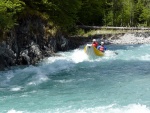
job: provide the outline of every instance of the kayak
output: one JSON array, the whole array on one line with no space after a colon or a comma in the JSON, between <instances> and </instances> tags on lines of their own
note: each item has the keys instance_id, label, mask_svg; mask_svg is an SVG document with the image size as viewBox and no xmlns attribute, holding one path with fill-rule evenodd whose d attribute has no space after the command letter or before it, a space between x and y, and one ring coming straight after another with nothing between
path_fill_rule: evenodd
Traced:
<instances>
[{"instance_id":1,"label":"kayak","mask_svg":"<svg viewBox=\"0 0 150 113\"><path fill-rule=\"evenodd\" d=\"M89 56L104 56L104 53L100 51L93 46L91 45L93 44L87 44L84 48L85 53Z\"/></svg>"}]
</instances>

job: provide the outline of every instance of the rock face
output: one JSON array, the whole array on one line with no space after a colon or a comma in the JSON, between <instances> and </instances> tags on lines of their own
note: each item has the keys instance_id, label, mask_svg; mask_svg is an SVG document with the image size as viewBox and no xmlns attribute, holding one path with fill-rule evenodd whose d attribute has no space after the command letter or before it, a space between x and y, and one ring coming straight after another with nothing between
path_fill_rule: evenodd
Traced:
<instances>
[{"instance_id":1,"label":"rock face","mask_svg":"<svg viewBox=\"0 0 150 113\"><path fill-rule=\"evenodd\" d=\"M12 50L7 46L5 42L3 42L2 44L1 42L0 49L0 70L4 69L5 67L9 68L7 67L11 66L15 65L16 56Z\"/></svg>"},{"instance_id":2,"label":"rock face","mask_svg":"<svg viewBox=\"0 0 150 113\"><path fill-rule=\"evenodd\" d=\"M57 32L55 37L48 33L47 34L46 28L50 28L52 26L48 26L47 22L43 21L41 18L34 16L29 16L26 18L20 19L19 21L19 25L8 33L7 34L5 38L6 40L0 43L0 70L2 70L8 67L16 65L28 65L37 63L39 61L45 57L53 56L56 55L55 52L60 51L64 51L78 47L80 44L70 38L68 38L59 31Z\"/></svg>"}]
</instances>

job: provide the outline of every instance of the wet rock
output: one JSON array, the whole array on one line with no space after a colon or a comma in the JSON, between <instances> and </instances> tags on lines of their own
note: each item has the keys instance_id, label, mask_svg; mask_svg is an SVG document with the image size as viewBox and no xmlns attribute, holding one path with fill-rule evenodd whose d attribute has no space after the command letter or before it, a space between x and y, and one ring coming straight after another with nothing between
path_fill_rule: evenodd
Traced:
<instances>
[{"instance_id":1,"label":"wet rock","mask_svg":"<svg viewBox=\"0 0 150 113\"><path fill-rule=\"evenodd\" d=\"M0 70L4 70L6 66L7 68L14 65L15 65L16 54L9 48L8 49L8 45L7 47L4 41L3 43L0 44Z\"/></svg>"},{"instance_id":2,"label":"wet rock","mask_svg":"<svg viewBox=\"0 0 150 113\"><path fill-rule=\"evenodd\" d=\"M30 57L28 55L28 50L23 50L25 51L21 51L20 56L21 59L20 64L25 65L29 65L30 63Z\"/></svg>"},{"instance_id":3,"label":"wet rock","mask_svg":"<svg viewBox=\"0 0 150 113\"><path fill-rule=\"evenodd\" d=\"M33 65L40 61L41 60L46 57L53 56L60 56L56 54L55 53L59 51L64 51L78 47L80 44L81 43L77 43L71 39L70 39L60 31L57 32L55 36L53 36L47 33L45 30L46 27L49 27L48 23L44 20L37 16L29 15L28 17L20 19L19 21L19 25L17 26L13 29L8 32L5 37L6 41L1 43L0 46L0 59L1 57L2 61L0 61L0 70L3 68L15 65Z\"/></svg>"},{"instance_id":4,"label":"wet rock","mask_svg":"<svg viewBox=\"0 0 150 113\"><path fill-rule=\"evenodd\" d=\"M30 59L31 64L35 64L36 63L40 60L42 59L42 53L40 49L39 45L37 45L37 44L32 42L30 47L29 48L29 54L28 54L31 60Z\"/></svg>"}]
</instances>

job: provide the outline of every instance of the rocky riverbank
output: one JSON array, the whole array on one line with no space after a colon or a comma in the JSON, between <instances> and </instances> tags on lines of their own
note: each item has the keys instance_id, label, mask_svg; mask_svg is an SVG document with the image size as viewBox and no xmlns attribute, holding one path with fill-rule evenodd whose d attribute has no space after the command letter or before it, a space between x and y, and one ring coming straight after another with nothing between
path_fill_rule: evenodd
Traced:
<instances>
[{"instance_id":1,"label":"rocky riverbank","mask_svg":"<svg viewBox=\"0 0 150 113\"><path fill-rule=\"evenodd\" d=\"M5 35L5 40L3 40L0 44L0 70L3 70L12 66L21 65L33 65L40 61L41 60L46 57L55 56L56 56L58 51L65 51L76 48L83 44L85 38L79 37L73 37L75 38L70 37L70 38L61 32L59 31L56 32L55 35L50 35L52 34L48 31L53 27L39 17L37 16L28 16L27 18L23 18L19 20L19 24L16 27L6 34Z\"/></svg>"},{"instance_id":2,"label":"rocky riverbank","mask_svg":"<svg viewBox=\"0 0 150 113\"><path fill-rule=\"evenodd\" d=\"M122 45L131 44L145 44L150 43L150 32L134 32L130 33L132 32L128 32L126 33L110 34L104 34L92 36L90 41L92 41L93 38L98 39L96 40L100 43L102 41L104 41L106 45L111 44L118 44Z\"/></svg>"},{"instance_id":3,"label":"rocky riverbank","mask_svg":"<svg viewBox=\"0 0 150 113\"><path fill-rule=\"evenodd\" d=\"M41 19L37 17L31 17L29 16L28 18L20 19L20 22L18 26L6 34L6 36L5 40L0 43L0 70L3 70L12 66L21 65L34 65L45 57L56 56L58 51L65 51L77 48L81 45L88 43L86 42L91 42L94 37L100 41L105 41L106 44L135 44L150 43L150 32L142 33L132 33L112 34L103 34L87 37L78 37L80 36L73 37L69 37L65 35L59 31L58 30L54 37L47 31L47 27L49 30L51 26L48 26L46 22Z\"/></svg>"},{"instance_id":4,"label":"rocky riverbank","mask_svg":"<svg viewBox=\"0 0 150 113\"><path fill-rule=\"evenodd\" d=\"M134 33L128 33L116 35L113 35L108 38L108 42L112 44L141 44L150 43L150 32L138 32Z\"/></svg>"}]
</instances>

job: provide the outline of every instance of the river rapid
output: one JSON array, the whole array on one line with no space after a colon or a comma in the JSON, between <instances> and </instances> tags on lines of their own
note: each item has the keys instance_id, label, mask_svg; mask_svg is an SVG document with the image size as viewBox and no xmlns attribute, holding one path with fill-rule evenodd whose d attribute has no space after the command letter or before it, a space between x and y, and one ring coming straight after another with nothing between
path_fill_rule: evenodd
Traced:
<instances>
[{"instance_id":1,"label":"river rapid","mask_svg":"<svg viewBox=\"0 0 150 113\"><path fill-rule=\"evenodd\" d=\"M0 113L150 113L150 97L149 99L150 91L150 44L139 44L135 45L107 45L107 50L104 57L90 58L83 51L84 45L79 48L71 51L59 53L62 57L52 57L45 59L40 63L35 66L26 66L14 67L10 70L0 72Z\"/></svg>"}]
</instances>

